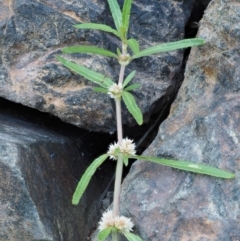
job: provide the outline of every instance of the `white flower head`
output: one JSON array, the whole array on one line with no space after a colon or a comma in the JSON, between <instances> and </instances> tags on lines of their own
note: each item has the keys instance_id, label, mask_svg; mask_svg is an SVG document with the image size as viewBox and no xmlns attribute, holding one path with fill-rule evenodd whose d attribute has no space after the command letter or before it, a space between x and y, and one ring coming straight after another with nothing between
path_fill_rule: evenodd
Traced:
<instances>
[{"instance_id":1,"label":"white flower head","mask_svg":"<svg viewBox=\"0 0 240 241\"><path fill-rule=\"evenodd\" d=\"M122 84L118 84L114 83L113 85L109 87L108 91L108 95L109 94L111 98L119 99L121 97L123 89Z\"/></svg>"},{"instance_id":2,"label":"white flower head","mask_svg":"<svg viewBox=\"0 0 240 241\"><path fill-rule=\"evenodd\" d=\"M111 159L116 160L117 160L119 154L128 155L135 155L136 153L135 147L136 149L136 147L132 140L128 139L129 138L124 138L121 143L120 146L118 143L114 143L109 146L109 150L108 150L107 154L109 154Z\"/></svg>"},{"instance_id":3,"label":"white flower head","mask_svg":"<svg viewBox=\"0 0 240 241\"><path fill-rule=\"evenodd\" d=\"M99 226L98 228L101 232L104 228L105 229L111 226L111 227L115 226L115 221L113 217L113 213L112 210L107 210L107 211L103 213L101 220L99 222Z\"/></svg>"},{"instance_id":4,"label":"white flower head","mask_svg":"<svg viewBox=\"0 0 240 241\"><path fill-rule=\"evenodd\" d=\"M120 152L123 154L131 155L135 155L136 153L135 147L136 149L136 147L134 143L132 142L134 141L127 138L124 138L121 143L120 148Z\"/></svg>"},{"instance_id":5,"label":"white flower head","mask_svg":"<svg viewBox=\"0 0 240 241\"><path fill-rule=\"evenodd\" d=\"M124 216L118 216L117 218L116 216L115 223L115 227L119 230L125 232L129 232L133 230L131 229L135 226L134 225L130 218L128 218Z\"/></svg>"},{"instance_id":6,"label":"white flower head","mask_svg":"<svg viewBox=\"0 0 240 241\"><path fill-rule=\"evenodd\" d=\"M111 159L116 160L117 160L117 149L119 149L119 144L118 143L114 143L109 146L109 150L108 150L107 154L109 154Z\"/></svg>"},{"instance_id":7,"label":"white flower head","mask_svg":"<svg viewBox=\"0 0 240 241\"><path fill-rule=\"evenodd\" d=\"M130 218L124 217L126 216L121 216L113 217L113 213L112 210L109 210L104 213L99 223L99 225L98 229L101 231L109 227L114 227L118 229L119 231L128 232L132 231L132 229L134 226L134 225Z\"/></svg>"}]
</instances>

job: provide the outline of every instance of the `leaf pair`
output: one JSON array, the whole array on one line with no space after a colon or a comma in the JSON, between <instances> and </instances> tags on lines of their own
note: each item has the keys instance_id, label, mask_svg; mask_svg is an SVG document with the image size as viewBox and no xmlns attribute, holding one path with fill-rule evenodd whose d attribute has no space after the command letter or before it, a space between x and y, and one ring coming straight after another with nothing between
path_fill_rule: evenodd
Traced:
<instances>
[{"instance_id":1,"label":"leaf pair","mask_svg":"<svg viewBox=\"0 0 240 241\"><path fill-rule=\"evenodd\" d=\"M124 3L122 13L117 0L108 0L108 4L115 24L116 30L107 25L103 24L86 23L74 25L74 27L78 28L79 29L92 29L99 30L111 33L115 35L120 38L123 42L126 42L128 29L129 27L130 14L131 10L132 0L125 0Z\"/></svg>"},{"instance_id":2,"label":"leaf pair","mask_svg":"<svg viewBox=\"0 0 240 241\"><path fill-rule=\"evenodd\" d=\"M131 39L127 40L127 43L131 49L133 53L133 56L131 56L130 61L131 61L138 58L148 56L159 53L168 52L189 47L198 46L204 44L204 40L202 39L196 38L194 39L187 39L174 42L166 43L147 48L141 51L140 50L138 42L136 39ZM62 49L63 54L64 53L84 53L95 54L103 56L112 57L118 59L120 52L116 54L108 50L107 50L93 46L88 46L82 45L84 46L78 46L66 47ZM89 24L80 24L84 26L87 25L91 25Z\"/></svg>"},{"instance_id":3,"label":"leaf pair","mask_svg":"<svg viewBox=\"0 0 240 241\"><path fill-rule=\"evenodd\" d=\"M131 10L132 0L125 0L124 3L122 11L122 13L117 0L108 0L108 2L112 15L114 21L118 34L119 35L123 42L125 42L127 38L127 34L129 26L130 14Z\"/></svg>"},{"instance_id":4,"label":"leaf pair","mask_svg":"<svg viewBox=\"0 0 240 241\"><path fill-rule=\"evenodd\" d=\"M89 69L67 60L61 57L57 57L57 58L62 64L70 69L75 72L81 75L87 79L101 86L102 87L95 87L94 90L98 92L107 93L110 86L114 84L113 80L107 77L102 74ZM134 84L129 86L125 88L122 94L122 97L125 104L130 113L131 113L139 125L143 124L143 119L142 114L140 109L137 105L135 100L132 94L131 94L127 91L133 90L139 87L141 85L137 84ZM136 72L135 70L128 75L123 84L123 87L127 86L127 84L131 81L134 76Z\"/></svg>"},{"instance_id":5,"label":"leaf pair","mask_svg":"<svg viewBox=\"0 0 240 241\"><path fill-rule=\"evenodd\" d=\"M122 42L127 42L127 34L129 26L130 14L131 10L132 0L125 0L124 3L122 13L117 0L108 0L108 2L112 15L116 28L116 30L107 25L103 24L89 23L84 23L75 25L73 26L79 29L90 29L99 30L114 34L116 36L120 38ZM64 54L65 53L83 53L96 54L110 57L119 58L117 57L121 54L120 53L116 54L110 51L101 48L90 46L75 46L73 47L68 47L63 49Z\"/></svg>"},{"instance_id":6,"label":"leaf pair","mask_svg":"<svg viewBox=\"0 0 240 241\"><path fill-rule=\"evenodd\" d=\"M198 46L203 44L204 40L199 38L182 40L179 41L162 44L152 47L140 51L139 45L137 40L132 38L127 40L127 33L129 28L130 14L131 10L132 0L125 0L123 6L122 13L117 0L108 0L108 2L112 15L115 24L116 30L107 25L103 24L89 23L84 23L75 25L73 26L79 29L90 29L99 30L111 33L120 38L122 42L128 45L131 49L133 53L131 60L142 57L164 52L167 52L194 46ZM85 53L96 54L111 57L118 58L120 53L116 54L110 51L101 48L90 46L75 46L73 47L68 47L63 49L63 53Z\"/></svg>"},{"instance_id":7,"label":"leaf pair","mask_svg":"<svg viewBox=\"0 0 240 241\"><path fill-rule=\"evenodd\" d=\"M228 172L223 170L206 165L202 164L189 162L185 161L180 161L160 158L148 156L144 156L132 155L134 156L130 156L126 157L128 162L128 158L130 158L142 160L149 161L163 165L182 170L202 174L208 175L216 177L230 179L230 178L234 178L234 174ZM92 176L100 165L110 156L107 154L103 154L92 162L83 175L81 179L78 184L73 196L72 203L74 204L78 204L87 186L90 181ZM124 162L126 166L126 158Z\"/></svg>"}]
</instances>

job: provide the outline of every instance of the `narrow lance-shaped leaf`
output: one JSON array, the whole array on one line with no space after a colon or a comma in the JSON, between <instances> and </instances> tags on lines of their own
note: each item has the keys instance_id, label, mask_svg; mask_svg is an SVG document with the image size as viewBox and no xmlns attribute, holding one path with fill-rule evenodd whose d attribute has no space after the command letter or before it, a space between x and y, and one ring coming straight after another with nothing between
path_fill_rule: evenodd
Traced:
<instances>
[{"instance_id":1,"label":"narrow lance-shaped leaf","mask_svg":"<svg viewBox=\"0 0 240 241\"><path fill-rule=\"evenodd\" d=\"M135 39L130 39L126 41L128 42L127 43L135 55L137 55L138 54L140 50L139 49L139 44L137 40Z\"/></svg>"},{"instance_id":2,"label":"narrow lance-shaped leaf","mask_svg":"<svg viewBox=\"0 0 240 241\"><path fill-rule=\"evenodd\" d=\"M123 27L125 31L125 37L126 37L128 30L129 26L130 14L131 10L132 0L125 0L124 3L122 13L122 19Z\"/></svg>"},{"instance_id":3,"label":"narrow lance-shaped leaf","mask_svg":"<svg viewBox=\"0 0 240 241\"><path fill-rule=\"evenodd\" d=\"M179 169L192 172L209 175L212 176L222 178L228 178L226 179L234 178L234 174L228 172L223 170L206 165L197 163L195 163L184 161L171 160L154 157L144 156L135 156L135 158L143 160L145 160L157 163L163 165Z\"/></svg>"},{"instance_id":4,"label":"narrow lance-shaped leaf","mask_svg":"<svg viewBox=\"0 0 240 241\"><path fill-rule=\"evenodd\" d=\"M118 56L114 53L110 51L106 50L105 49L92 46L74 46L70 47L66 47L62 49L62 52L65 53L85 53L96 54L104 56L113 57L117 58Z\"/></svg>"},{"instance_id":5,"label":"narrow lance-shaped leaf","mask_svg":"<svg viewBox=\"0 0 240 241\"><path fill-rule=\"evenodd\" d=\"M122 96L124 102L128 110L133 116L139 125L141 125L143 122L143 118L142 113L139 107L138 107L134 98L132 95L133 94L128 93L127 91L123 91Z\"/></svg>"},{"instance_id":6,"label":"narrow lance-shaped leaf","mask_svg":"<svg viewBox=\"0 0 240 241\"><path fill-rule=\"evenodd\" d=\"M121 52L119 48L117 48L117 55L120 56L121 54Z\"/></svg>"},{"instance_id":7,"label":"narrow lance-shaped leaf","mask_svg":"<svg viewBox=\"0 0 240 241\"><path fill-rule=\"evenodd\" d=\"M123 87L124 87L131 81L134 76L136 72L137 71L132 71L126 78L123 83Z\"/></svg>"},{"instance_id":8,"label":"narrow lance-shaped leaf","mask_svg":"<svg viewBox=\"0 0 240 241\"><path fill-rule=\"evenodd\" d=\"M124 155L123 157L123 161L126 167L127 165L128 167L128 156Z\"/></svg>"},{"instance_id":9,"label":"narrow lance-shaped leaf","mask_svg":"<svg viewBox=\"0 0 240 241\"><path fill-rule=\"evenodd\" d=\"M123 90L128 91L134 90L140 87L142 85L138 84L132 84L134 85L130 85Z\"/></svg>"},{"instance_id":10,"label":"narrow lance-shaped leaf","mask_svg":"<svg viewBox=\"0 0 240 241\"><path fill-rule=\"evenodd\" d=\"M103 87L107 88L111 86L114 82L109 78L100 73L98 73L83 66L81 66L58 56L57 58L62 64L70 69L75 72L81 75L87 79Z\"/></svg>"},{"instance_id":11,"label":"narrow lance-shaped leaf","mask_svg":"<svg viewBox=\"0 0 240 241\"><path fill-rule=\"evenodd\" d=\"M101 231L98 235L98 240L100 241L104 241L109 236L113 229L112 227L109 227Z\"/></svg>"},{"instance_id":12,"label":"narrow lance-shaped leaf","mask_svg":"<svg viewBox=\"0 0 240 241\"><path fill-rule=\"evenodd\" d=\"M108 2L112 15L112 16L114 20L115 25L118 31L118 33L121 33L122 19L122 14L118 3L117 0L108 0Z\"/></svg>"},{"instance_id":13,"label":"narrow lance-shaped leaf","mask_svg":"<svg viewBox=\"0 0 240 241\"><path fill-rule=\"evenodd\" d=\"M83 194L89 183L91 178L99 166L107 159L108 155L109 154L105 154L103 155L102 155L93 161L89 167L87 169L80 180L74 193L72 200L72 204L73 204L77 205L79 202Z\"/></svg>"},{"instance_id":14,"label":"narrow lance-shaped leaf","mask_svg":"<svg viewBox=\"0 0 240 241\"><path fill-rule=\"evenodd\" d=\"M128 232L123 232L124 236L126 237L128 241L143 241L140 237L132 233Z\"/></svg>"},{"instance_id":15,"label":"narrow lance-shaped leaf","mask_svg":"<svg viewBox=\"0 0 240 241\"><path fill-rule=\"evenodd\" d=\"M134 54L132 58L133 59L134 59L145 56L149 56L149 55L163 52L167 52L185 48L194 46L198 46L204 44L204 39L194 38L196 39L187 39L175 42L172 42L163 44L148 48L139 52L138 54Z\"/></svg>"},{"instance_id":16,"label":"narrow lance-shaped leaf","mask_svg":"<svg viewBox=\"0 0 240 241\"><path fill-rule=\"evenodd\" d=\"M114 29L107 25L102 24L90 23L81 23L83 24L78 24L74 25L75 28L82 29L88 29L99 30L111 33L115 35L120 38L120 36L118 32Z\"/></svg>"},{"instance_id":17,"label":"narrow lance-shaped leaf","mask_svg":"<svg viewBox=\"0 0 240 241\"><path fill-rule=\"evenodd\" d=\"M92 89L96 92L104 93L108 93L108 89L99 87L95 87Z\"/></svg>"}]
</instances>

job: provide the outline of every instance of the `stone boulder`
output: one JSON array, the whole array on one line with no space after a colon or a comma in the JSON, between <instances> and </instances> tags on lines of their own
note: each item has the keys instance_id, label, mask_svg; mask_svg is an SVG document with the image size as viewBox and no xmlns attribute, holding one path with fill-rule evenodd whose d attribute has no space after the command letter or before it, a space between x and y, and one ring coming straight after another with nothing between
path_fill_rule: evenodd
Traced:
<instances>
[{"instance_id":1,"label":"stone boulder","mask_svg":"<svg viewBox=\"0 0 240 241\"><path fill-rule=\"evenodd\" d=\"M104 193L112 176L112 170L111 166L104 166L93 178L78 206L71 204L72 195L81 176L86 168L95 157L103 153L106 145L104 136L96 136L88 132L65 126L58 130L54 130L44 125L42 120L37 123L28 120L21 114L17 115L3 110L1 105L0 122L0 241L67 241L86 240L100 214L100 198ZM91 145L96 147L90 150Z\"/></svg>"},{"instance_id":2,"label":"stone boulder","mask_svg":"<svg viewBox=\"0 0 240 241\"><path fill-rule=\"evenodd\" d=\"M43 112L47 112L59 117L64 121L85 129L106 132L112 132L116 130L115 123L115 107L113 101L106 95L92 91L93 84L62 66L56 59L56 55L60 55L63 47L81 44L93 45L108 48L115 52L119 42L113 36L96 31L80 30L73 28L74 23L87 22L103 23L113 25L106 0L88 1L72 1L68 2L61 0L0 0L0 97L37 109ZM169 0L159 1L137 0L133 4L130 28L131 36L138 39L142 48L165 42L176 41L184 38L184 29L193 6L194 0L185 1ZM134 82L141 83L141 88L134 93L144 115L145 122L149 120L150 115L156 112L160 106L164 106L175 94L181 81L181 68L183 56L182 50L140 59L130 64L126 74L135 69L137 73ZM78 63L103 73L117 80L119 69L117 61L107 58L82 55L65 56ZM131 126L135 125L135 121L124 108L124 124Z\"/></svg>"},{"instance_id":3,"label":"stone boulder","mask_svg":"<svg viewBox=\"0 0 240 241\"><path fill-rule=\"evenodd\" d=\"M233 0L213 0L209 5L200 24L198 35L206 40L206 44L198 48L192 49L186 68L185 79L176 100L173 105L169 117L161 126L156 138L144 154L147 155L186 160L198 163L205 163L235 173L235 179L227 180L189 173L147 162L139 161L135 162L129 174L123 183L122 202L122 213L132 218L136 225L135 231L146 241L183 241L187 240L196 241L235 241L240 240L240 148L240 121L239 114L240 106L239 102L240 94L240 70L239 66L240 58L240 4Z\"/></svg>"}]
</instances>

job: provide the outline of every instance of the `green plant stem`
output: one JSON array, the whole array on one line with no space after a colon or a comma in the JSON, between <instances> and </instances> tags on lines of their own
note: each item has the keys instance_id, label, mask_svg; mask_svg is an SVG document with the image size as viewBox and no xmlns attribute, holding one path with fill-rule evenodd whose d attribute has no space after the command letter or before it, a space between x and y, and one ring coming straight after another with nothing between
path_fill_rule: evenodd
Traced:
<instances>
[{"instance_id":1,"label":"green plant stem","mask_svg":"<svg viewBox=\"0 0 240 241\"><path fill-rule=\"evenodd\" d=\"M120 216L119 215L119 206L120 200L121 182L122 178L123 162L123 158L121 157L119 157L117 161L116 174L115 179L114 194L113 209L113 213L114 217Z\"/></svg>"},{"instance_id":2,"label":"green plant stem","mask_svg":"<svg viewBox=\"0 0 240 241\"><path fill-rule=\"evenodd\" d=\"M121 186L122 174L123 164L123 160L121 156L119 156L117 162L116 172L115 181L114 192L113 209L113 213L114 217L119 216L119 210L120 196ZM122 128L121 108L121 100L117 100L115 101L116 105L117 124L117 131L118 139L118 143L121 143L123 137Z\"/></svg>"},{"instance_id":3,"label":"green plant stem","mask_svg":"<svg viewBox=\"0 0 240 241\"><path fill-rule=\"evenodd\" d=\"M123 168L123 158L120 156L119 155L117 162L116 172L114 190L113 210L113 216L115 217L119 216L120 193L121 191L122 172ZM121 103L121 99L116 99L115 101L116 107L116 111L117 129L118 143L120 144L122 141L123 137L122 122ZM119 77L119 81L118 84L122 84L123 82L125 70L125 66L121 66ZM114 241L118 241L118 233L116 233L112 235L112 240Z\"/></svg>"},{"instance_id":4,"label":"green plant stem","mask_svg":"<svg viewBox=\"0 0 240 241\"><path fill-rule=\"evenodd\" d=\"M119 77L119 81L118 84L122 84L124 79L125 67L126 66L121 66Z\"/></svg>"}]
</instances>

